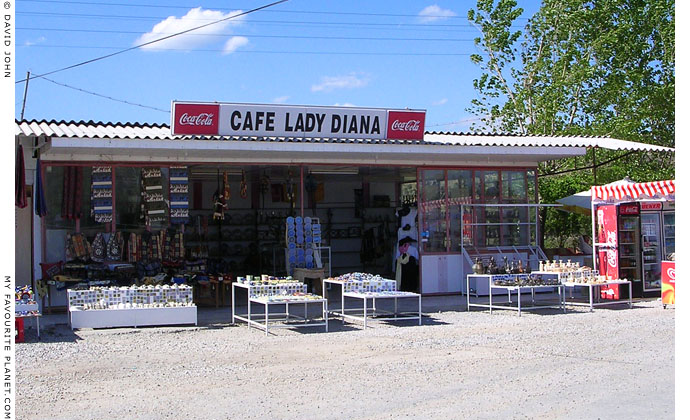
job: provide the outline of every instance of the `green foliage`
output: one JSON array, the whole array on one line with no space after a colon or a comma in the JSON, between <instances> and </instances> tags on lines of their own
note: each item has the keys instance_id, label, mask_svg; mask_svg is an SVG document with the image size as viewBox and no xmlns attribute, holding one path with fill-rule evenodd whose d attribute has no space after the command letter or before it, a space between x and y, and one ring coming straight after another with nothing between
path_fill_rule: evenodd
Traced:
<instances>
[{"instance_id":1,"label":"green foliage","mask_svg":"<svg viewBox=\"0 0 690 420\"><path fill-rule=\"evenodd\" d=\"M543 0L540 10L530 18L522 31L516 29L515 19L523 13L515 0L479 0L475 9L468 11L468 19L482 34L474 41L482 53L471 56L471 61L482 69L482 75L472 83L478 95L468 110L483 118L472 128L476 131L545 135L583 135L604 136L671 147L675 145L675 2L668 0ZM546 162L539 166L539 202L552 203L557 199L587 189L592 185L612 182L627 176L638 182L675 178L674 158L672 154L599 150L589 150L585 157ZM552 210L542 213L542 231L548 238L547 243L562 245L568 237L587 232L588 218ZM594 159L596 153L596 181L592 169Z\"/></svg>"}]
</instances>

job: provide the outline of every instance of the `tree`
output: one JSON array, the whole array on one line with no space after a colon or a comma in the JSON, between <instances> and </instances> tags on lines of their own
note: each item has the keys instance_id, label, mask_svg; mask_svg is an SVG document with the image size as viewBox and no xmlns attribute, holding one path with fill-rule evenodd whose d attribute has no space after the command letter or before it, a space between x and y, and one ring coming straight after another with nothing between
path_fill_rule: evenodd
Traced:
<instances>
[{"instance_id":1,"label":"tree","mask_svg":"<svg viewBox=\"0 0 690 420\"><path fill-rule=\"evenodd\" d=\"M672 147L675 143L675 3L668 0L543 0L540 10L528 20L523 30L517 22L523 11L514 0L478 0L476 8L468 11L468 19L481 33L474 41L481 53L472 55L470 60L481 68L483 74L473 82L479 97L472 100L469 110L482 117L482 124L474 126L472 130L547 135L582 135L605 136ZM638 182L673 178L675 173L673 154L634 153L604 150L590 150L585 157L547 162L539 165L539 194L541 202L550 202L596 184L608 183L627 176ZM575 235L588 226L584 219L541 209L542 232L552 239L552 245L563 246L563 229ZM596 157L596 172L590 171L594 158Z\"/></svg>"}]
</instances>

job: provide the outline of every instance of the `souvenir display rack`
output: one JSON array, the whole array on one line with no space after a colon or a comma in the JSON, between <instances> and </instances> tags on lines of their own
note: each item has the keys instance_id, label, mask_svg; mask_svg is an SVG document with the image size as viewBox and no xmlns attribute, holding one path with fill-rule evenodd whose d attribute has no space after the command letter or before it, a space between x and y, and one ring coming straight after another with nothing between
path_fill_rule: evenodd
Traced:
<instances>
[{"instance_id":1,"label":"souvenir display rack","mask_svg":"<svg viewBox=\"0 0 690 420\"><path fill-rule=\"evenodd\" d=\"M318 295L307 293L307 285L289 278L278 278L266 275L253 277L249 275L245 277L238 277L236 282L232 284L232 325L238 320L246 322L249 329L253 326L265 331L267 336L270 328L284 328L324 326L327 333L328 329L328 313L327 300ZM322 320L309 319L308 305L320 305ZM290 312L290 306L303 306L303 317ZM246 295L247 312L240 313L238 303ZM252 304L262 306L264 311L260 314L252 313ZM269 311L272 306L284 307L284 311L278 313Z\"/></svg>"},{"instance_id":2,"label":"souvenir display rack","mask_svg":"<svg viewBox=\"0 0 690 420\"><path fill-rule=\"evenodd\" d=\"M470 293L467 294L467 312L473 307L489 308L490 313L495 309L517 310L519 317L523 310L558 309L566 312L564 286L558 279L549 279L533 273L529 274L501 274L495 275L471 274L467 275L467 290L470 291L470 284L474 280L475 284L486 282L489 293L489 299L488 304L472 302ZM546 287L559 293L557 303L535 298L535 291L543 291ZM508 293L508 301L494 302L494 296L496 291ZM523 306L523 297L527 291L531 296L531 305ZM514 305L511 293L516 293L517 299Z\"/></svg>"},{"instance_id":3,"label":"souvenir display rack","mask_svg":"<svg viewBox=\"0 0 690 420\"><path fill-rule=\"evenodd\" d=\"M340 307L330 311L331 315L340 317L343 323L348 320L362 323L365 330L369 319L389 321L417 320L420 326L422 321L421 294L411 292L397 291L396 286L396 281L382 278L381 276L364 273L350 273L338 277L323 279L324 297L330 301L338 288L340 293ZM417 299L417 311L400 311L398 303L400 299ZM362 307L346 308L346 298L362 300ZM380 303L377 309L377 300L387 302L393 301L393 311L382 309ZM372 300L372 306L368 307L368 300Z\"/></svg>"},{"instance_id":4,"label":"souvenir display rack","mask_svg":"<svg viewBox=\"0 0 690 420\"><path fill-rule=\"evenodd\" d=\"M197 324L197 309L193 302L192 288L186 285L160 286L146 286L112 287L97 287L86 290L68 290L69 314L71 328L106 328L130 326L134 327L158 325Z\"/></svg>"}]
</instances>

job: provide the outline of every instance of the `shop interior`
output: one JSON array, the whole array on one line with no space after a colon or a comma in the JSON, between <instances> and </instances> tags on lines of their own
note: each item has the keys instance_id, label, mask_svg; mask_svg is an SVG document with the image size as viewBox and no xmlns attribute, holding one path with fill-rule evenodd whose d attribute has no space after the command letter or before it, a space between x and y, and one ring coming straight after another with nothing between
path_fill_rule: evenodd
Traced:
<instances>
[{"instance_id":1,"label":"shop interior","mask_svg":"<svg viewBox=\"0 0 690 420\"><path fill-rule=\"evenodd\" d=\"M227 305L231 298L224 288L237 276L256 275L291 276L296 268L323 269L325 278L360 271L400 280L403 291L420 291L421 257L452 255L462 271L468 269L476 258L506 250L515 268L539 261L534 249L537 240L536 207L536 178L534 169L418 169L413 167L309 165L227 165L199 164L156 166L130 165L94 166L72 166L48 163L44 168L45 197L48 211L43 223L43 254L39 287L48 298L48 307L65 308L64 289L103 285L183 283L195 286L194 297L198 305ZM306 226L315 226L309 245L291 249L292 233L285 228L288 217L303 220ZM427 264L426 271L437 266L436 262ZM439 273L431 272L429 278L437 278Z\"/></svg>"}]
</instances>

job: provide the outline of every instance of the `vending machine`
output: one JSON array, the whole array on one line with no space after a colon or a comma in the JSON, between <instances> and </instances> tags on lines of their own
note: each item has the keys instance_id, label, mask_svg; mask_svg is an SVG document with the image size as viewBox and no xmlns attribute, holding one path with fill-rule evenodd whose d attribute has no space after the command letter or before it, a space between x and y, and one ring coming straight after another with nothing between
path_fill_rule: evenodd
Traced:
<instances>
[{"instance_id":1,"label":"vending machine","mask_svg":"<svg viewBox=\"0 0 690 420\"><path fill-rule=\"evenodd\" d=\"M622 203L618 204L602 205L597 208L597 237L599 245L598 250L598 267L601 274L606 275L613 279L626 279L632 282L633 297L641 297L645 293L643 284L642 265L642 255L641 251L642 241L639 203ZM613 287L602 297L613 296L620 298L627 298L627 288L619 288Z\"/></svg>"}]
</instances>

